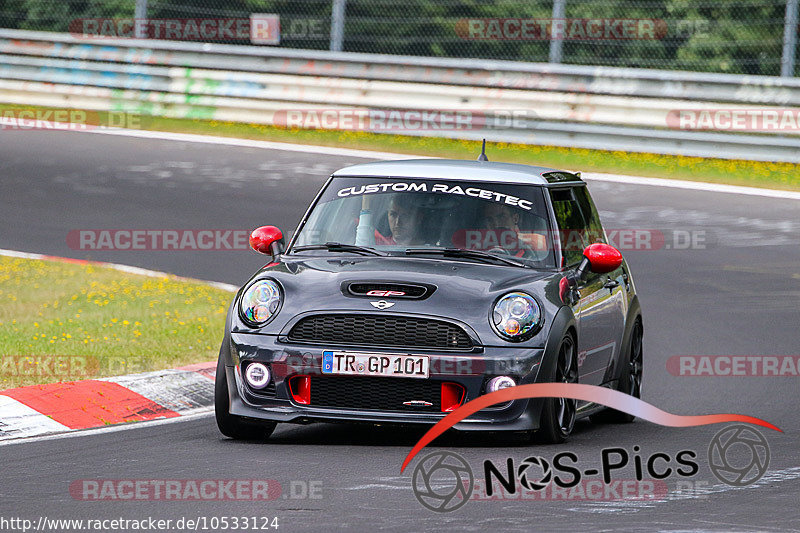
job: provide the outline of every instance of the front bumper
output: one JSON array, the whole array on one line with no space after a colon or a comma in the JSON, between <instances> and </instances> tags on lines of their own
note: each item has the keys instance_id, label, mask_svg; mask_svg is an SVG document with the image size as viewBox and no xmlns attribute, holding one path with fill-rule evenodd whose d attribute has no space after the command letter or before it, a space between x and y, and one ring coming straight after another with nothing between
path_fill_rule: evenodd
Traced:
<instances>
[{"instance_id":1,"label":"front bumper","mask_svg":"<svg viewBox=\"0 0 800 533\"><path fill-rule=\"evenodd\" d=\"M377 410L370 407L368 399L358 406L338 407L324 407L298 404L292 397L288 383L292 377L301 375L322 376L321 369L323 351L334 349L358 352L409 353L415 355L427 355L430 359L430 380L459 384L466 390L462 405L484 393L485 383L492 377L499 375L510 375L520 384L534 383L538 379L545 348L483 347L471 353L461 353L398 349L326 347L294 344L279 342L277 336L246 333L231 333L229 346L223 346L223 359L228 382L230 413L242 417L280 422L303 423L320 421L413 424L433 425L449 413L443 412L416 412L412 409L404 410ZM537 429L543 401L539 399L516 401L481 410L453 426L458 430L520 431ZM240 369L249 362L259 362L269 365L273 382L265 391L257 392L249 388L243 381ZM400 378L377 378L393 380Z\"/></svg>"}]
</instances>

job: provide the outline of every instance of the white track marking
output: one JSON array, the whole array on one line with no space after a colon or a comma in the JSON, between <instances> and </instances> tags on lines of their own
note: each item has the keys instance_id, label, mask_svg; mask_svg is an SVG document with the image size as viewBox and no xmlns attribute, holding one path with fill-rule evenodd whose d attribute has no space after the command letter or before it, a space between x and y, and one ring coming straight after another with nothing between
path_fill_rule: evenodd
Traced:
<instances>
[{"instance_id":1,"label":"white track marking","mask_svg":"<svg viewBox=\"0 0 800 533\"><path fill-rule=\"evenodd\" d=\"M800 192L777 190L749 187L680 180L670 180L658 178L652 178L588 172L581 172L582 177L588 180L603 181L639 185L667 187L708 192L724 193L757 196L796 200L800 200Z\"/></svg>"},{"instance_id":2,"label":"white track marking","mask_svg":"<svg viewBox=\"0 0 800 533\"><path fill-rule=\"evenodd\" d=\"M766 486L773 486L777 483L800 480L800 466L767 471L761 479L749 485L743 486L736 486L720 483L696 489L683 491L670 491L665 497L651 500L585 501L586 505L569 509L572 511L594 513L631 513L651 508L661 504L677 501L709 498L715 495L735 491L757 489Z\"/></svg>"},{"instance_id":3,"label":"white track marking","mask_svg":"<svg viewBox=\"0 0 800 533\"><path fill-rule=\"evenodd\" d=\"M70 428L60 423L22 403L8 396L0 395L0 440L14 439L47 433L70 431Z\"/></svg>"},{"instance_id":4,"label":"white track marking","mask_svg":"<svg viewBox=\"0 0 800 533\"><path fill-rule=\"evenodd\" d=\"M116 377L102 378L103 381L113 382L162 406L175 412L181 413L207 407L213 403L214 393L214 382L197 372L169 369Z\"/></svg>"},{"instance_id":5,"label":"white track marking","mask_svg":"<svg viewBox=\"0 0 800 533\"><path fill-rule=\"evenodd\" d=\"M101 267L105 267L127 273L151 277L167 277L180 280L201 283L230 292L234 292L238 291L239 287L229 284L218 282L201 280L174 275L169 273L120 264L95 261L88 261L85 263ZM0 256L4 256L40 260L47 260L71 262L76 261L81 262L81 259L73 259L34 253L16 251L12 250L0 249Z\"/></svg>"},{"instance_id":6,"label":"white track marking","mask_svg":"<svg viewBox=\"0 0 800 533\"><path fill-rule=\"evenodd\" d=\"M113 129L80 131L80 133L86 133L199 143L255 148L348 157L384 160L407 159L431 159L430 157L407 154L285 143L193 134L172 133L143 130ZM787 191L700 182L589 172L581 172L584 179L650 186L674 188L707 192L747 195L785 199L800 200L800 192Z\"/></svg>"},{"instance_id":7,"label":"white track marking","mask_svg":"<svg viewBox=\"0 0 800 533\"><path fill-rule=\"evenodd\" d=\"M386 152L331 147L256 140L206 135L164 132L145 130L113 129L97 130L78 131L82 133L89 133L176 141L255 148L347 157L358 157L368 159L392 160L399 159L434 159L425 156Z\"/></svg>"},{"instance_id":8,"label":"white track marking","mask_svg":"<svg viewBox=\"0 0 800 533\"><path fill-rule=\"evenodd\" d=\"M145 428L199 419L205 417L212 416L214 411L213 407L207 407L186 412L178 417L158 419L147 421L141 421L81 430L70 430L65 433L59 433L22 438L4 440L0 441L0 447L4 446L44 441L79 437Z\"/></svg>"}]
</instances>

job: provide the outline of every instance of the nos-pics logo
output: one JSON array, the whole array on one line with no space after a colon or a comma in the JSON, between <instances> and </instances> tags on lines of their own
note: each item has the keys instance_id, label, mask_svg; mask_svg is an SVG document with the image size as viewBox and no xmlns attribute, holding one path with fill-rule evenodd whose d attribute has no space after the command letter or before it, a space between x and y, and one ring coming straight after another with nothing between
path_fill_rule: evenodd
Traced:
<instances>
[{"instance_id":1,"label":"nos-pics logo","mask_svg":"<svg viewBox=\"0 0 800 533\"><path fill-rule=\"evenodd\" d=\"M770 459L770 452L767 440L761 433L750 426L739 424L724 428L713 437L708 448L709 467L716 478L726 484L739 487L746 486L756 482L766 473ZM427 509L437 512L450 512L460 508L472 497L475 484L475 478L471 467L461 455L447 451L437 451L427 455L418 462L412 474L412 486L416 498ZM551 462L540 456L532 456L524 459L513 471L519 486L529 491L541 491L549 487L558 472ZM697 473L696 463L688 475L693 475ZM620 463L611 465L615 468L625 466ZM513 465L513 459L508 458L509 466ZM688 452L695 458L694 452ZM488 486L490 479L485 479Z\"/></svg>"}]
</instances>

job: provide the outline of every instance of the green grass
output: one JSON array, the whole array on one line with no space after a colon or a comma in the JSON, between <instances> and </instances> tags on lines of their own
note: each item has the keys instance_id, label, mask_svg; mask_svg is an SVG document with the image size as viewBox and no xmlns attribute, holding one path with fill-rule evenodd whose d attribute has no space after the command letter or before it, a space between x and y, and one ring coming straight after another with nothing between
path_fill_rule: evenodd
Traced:
<instances>
[{"instance_id":1,"label":"green grass","mask_svg":"<svg viewBox=\"0 0 800 533\"><path fill-rule=\"evenodd\" d=\"M94 265L0 257L0 390L19 386L61 381L69 381L168 368L216 359L223 332L225 315L233 294L201 283L170 277L145 277Z\"/></svg>"},{"instance_id":2,"label":"green grass","mask_svg":"<svg viewBox=\"0 0 800 533\"><path fill-rule=\"evenodd\" d=\"M487 149L489 160L548 166L570 170L590 171L769 188L796 191L800 190L800 164L704 158L656 154L500 143L490 143ZM476 141L345 131L288 129L265 125L217 121L211 120L137 116L132 122L142 129L317 145L461 159L475 159L480 151L480 143ZM0 104L0 112L6 109L20 110L19 106Z\"/></svg>"}]
</instances>

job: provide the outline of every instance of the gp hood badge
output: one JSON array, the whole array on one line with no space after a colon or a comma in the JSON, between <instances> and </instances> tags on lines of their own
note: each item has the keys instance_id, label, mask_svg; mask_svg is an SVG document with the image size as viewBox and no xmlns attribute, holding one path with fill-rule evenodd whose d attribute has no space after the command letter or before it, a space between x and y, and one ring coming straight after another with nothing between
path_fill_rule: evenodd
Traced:
<instances>
[{"instance_id":1,"label":"gp hood badge","mask_svg":"<svg viewBox=\"0 0 800 533\"><path fill-rule=\"evenodd\" d=\"M395 305L395 302L389 302L385 300L380 300L378 301L371 301L370 304L374 307L380 310L383 310L391 307Z\"/></svg>"}]
</instances>

